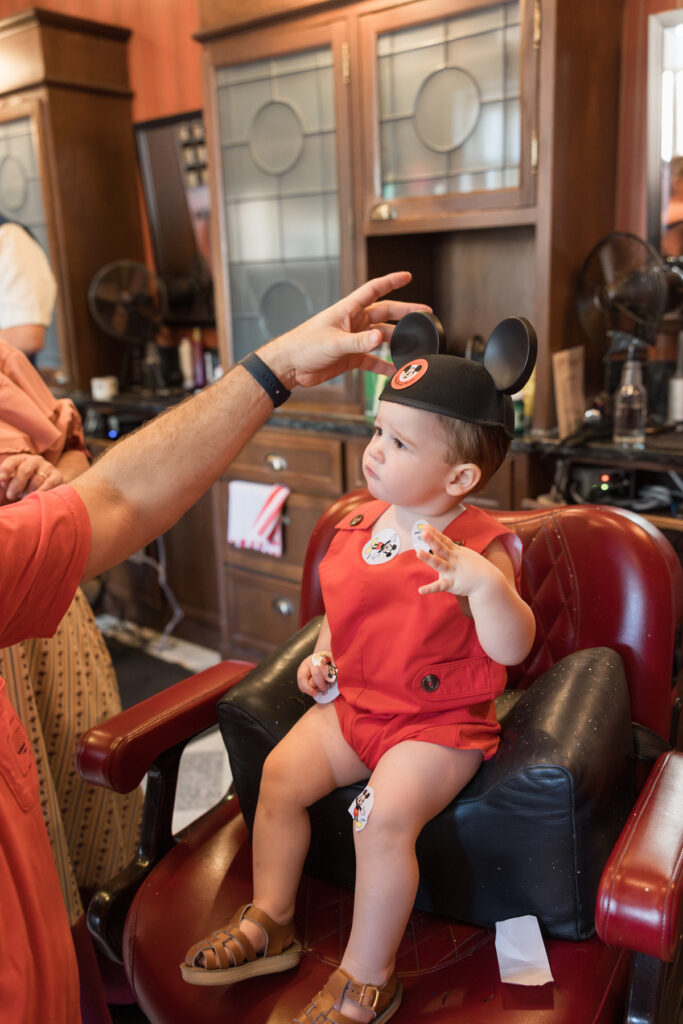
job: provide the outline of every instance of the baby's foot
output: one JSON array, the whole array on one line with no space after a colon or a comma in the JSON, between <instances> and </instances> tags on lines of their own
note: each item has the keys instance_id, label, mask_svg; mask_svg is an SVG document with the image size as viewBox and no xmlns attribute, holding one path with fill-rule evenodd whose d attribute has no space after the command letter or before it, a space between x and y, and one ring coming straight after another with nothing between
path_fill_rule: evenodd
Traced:
<instances>
[{"instance_id":1,"label":"baby's foot","mask_svg":"<svg viewBox=\"0 0 683 1024\"><path fill-rule=\"evenodd\" d=\"M228 924L195 945L189 950L181 969L184 980L192 984L205 985L231 984L244 978L287 970L297 965L301 955L301 945L295 939L292 923L281 925L253 904L249 904L239 909Z\"/></svg>"},{"instance_id":2,"label":"baby's foot","mask_svg":"<svg viewBox=\"0 0 683 1024\"><path fill-rule=\"evenodd\" d=\"M356 982L341 966L328 980L326 985L295 1019L293 1024L313 1024L332 1008L350 1020L366 1024L381 1016L383 1021L388 1021L399 1009L402 996L402 986L396 975L392 975L385 984L378 986Z\"/></svg>"}]
</instances>

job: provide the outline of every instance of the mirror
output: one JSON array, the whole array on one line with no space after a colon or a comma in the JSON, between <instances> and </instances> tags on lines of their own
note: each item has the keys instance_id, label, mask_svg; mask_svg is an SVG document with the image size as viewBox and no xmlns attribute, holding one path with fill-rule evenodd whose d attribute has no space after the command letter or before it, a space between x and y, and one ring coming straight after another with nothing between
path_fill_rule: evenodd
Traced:
<instances>
[{"instance_id":1,"label":"mirror","mask_svg":"<svg viewBox=\"0 0 683 1024\"><path fill-rule=\"evenodd\" d=\"M677 9L651 15L648 20L647 183L648 205L647 211L648 239L664 256L683 256L683 10Z\"/></svg>"},{"instance_id":2,"label":"mirror","mask_svg":"<svg viewBox=\"0 0 683 1024\"><path fill-rule=\"evenodd\" d=\"M210 244L210 199L207 155L203 117L199 110L140 123L134 126L145 200L157 271L166 286L168 298L168 311L163 320L170 325L202 326L215 324Z\"/></svg>"}]
</instances>

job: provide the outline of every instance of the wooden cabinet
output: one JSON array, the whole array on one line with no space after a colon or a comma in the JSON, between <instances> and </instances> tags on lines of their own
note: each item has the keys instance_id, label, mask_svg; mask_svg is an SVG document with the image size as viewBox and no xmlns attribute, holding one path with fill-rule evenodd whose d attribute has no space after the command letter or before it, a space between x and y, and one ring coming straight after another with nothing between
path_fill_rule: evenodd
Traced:
<instances>
[{"instance_id":1,"label":"wooden cabinet","mask_svg":"<svg viewBox=\"0 0 683 1024\"><path fill-rule=\"evenodd\" d=\"M431 221L438 230L444 217L461 210L511 208L533 202L537 151L536 94L538 49L533 42L539 31L539 5L521 0L480 3L446 0L419 0L359 14L360 66L367 73L358 112L363 140L362 213L363 221Z\"/></svg>"},{"instance_id":2,"label":"wooden cabinet","mask_svg":"<svg viewBox=\"0 0 683 1024\"><path fill-rule=\"evenodd\" d=\"M119 372L123 355L121 343L107 336L95 325L89 313L87 295L92 278L106 263L123 258L142 260L144 253L138 196L137 165L132 128L132 99L127 72L128 29L38 9L29 9L0 20L0 212L9 219L26 224L46 250L58 282L57 315L38 365L50 381L88 390L91 377Z\"/></svg>"},{"instance_id":3,"label":"wooden cabinet","mask_svg":"<svg viewBox=\"0 0 683 1024\"><path fill-rule=\"evenodd\" d=\"M307 545L316 522L333 500L345 491L364 484L349 476L349 467L355 466L355 458L367 443L367 437L265 426L246 446L217 486L219 490L218 522L221 533L224 596L228 636L227 643L231 655L238 657L263 656L287 638L298 627L300 583ZM277 557L235 546L227 541L230 482L239 480L267 484L282 484L292 489L283 508L282 527L282 557Z\"/></svg>"},{"instance_id":4,"label":"wooden cabinet","mask_svg":"<svg viewBox=\"0 0 683 1024\"><path fill-rule=\"evenodd\" d=\"M262 194L259 173L246 174L234 157L247 149L261 110L283 100L296 107L291 89L281 93L278 73L296 78L296 60L306 65L312 55L332 70L336 159L323 164L339 231L339 264L328 263L340 288L401 268L412 272L413 280L400 296L429 303L443 323L450 346L460 352L475 333L486 338L501 318L514 313L532 320L539 338L533 426L543 431L555 425L552 353L576 345L586 345L586 392L602 388L601 353L584 336L576 313L575 284L581 265L596 241L614 228L622 0L602 0L598 20L595 5L548 0L259 0L247 6L237 0L198 0L205 59L205 99L216 216L214 229L219 335L228 363L241 355L240 344L257 344L273 307L285 315L308 313L291 289L272 290L269 278L259 278L238 231L245 229L242 204L255 204L249 239L271 238L270 268L298 286L296 259L283 274L280 256L284 225L302 244L297 257L317 254L307 240L314 209L303 202L294 221L282 219L294 164L279 176L277 160L293 159L292 139L285 130L270 155L277 196ZM282 618L296 619L295 555L286 553L280 561L226 551L226 575L231 631L239 646L271 649ZM365 439L346 435L337 441L340 461L334 472L320 463L311 479L294 488L290 502L303 524L320 495L364 485L359 463ZM529 454L516 451L480 496L481 502L512 509L548 486L543 471ZM362 389L336 384L324 397L301 390L296 399L329 418L362 407ZM264 480L272 470L262 464L269 451L252 449L240 471L246 479ZM237 87L254 89L259 67L269 72L249 104L237 102ZM229 132L238 110L243 120L241 137ZM239 317L244 317L243 342L237 343ZM258 300L247 310L243 296ZM232 194L243 179L245 193Z\"/></svg>"},{"instance_id":5,"label":"wooden cabinet","mask_svg":"<svg viewBox=\"0 0 683 1024\"><path fill-rule=\"evenodd\" d=\"M578 344L586 345L587 393L602 387L601 353L584 337L575 308L575 282L580 267L597 240L614 228L620 45L622 0L602 0L598 22L594 6L553 0L362 0L358 2L296 3L284 0L245 6L234 0L200 0L201 39L206 53L205 96L213 127L211 158L216 183L225 172L217 88L218 70L282 52L309 52L326 33L337 33L334 47L339 159L352 158L348 189L339 204L342 239L353 212L353 253L349 264L356 282L398 268L412 270L414 281L403 295L429 302L445 325L447 337L458 346L475 332L485 337L502 317L514 313L530 318L539 335L534 427L545 429L555 425L552 373L552 352ZM230 233L217 224L216 264L223 267L222 298L226 312L236 291L224 257L230 250ZM462 125L434 118L435 111L451 111L458 91L465 97ZM468 135L467 112L476 125ZM230 340L226 316L221 331ZM346 136L340 131L351 112ZM264 225L271 226L264 206Z\"/></svg>"}]
</instances>

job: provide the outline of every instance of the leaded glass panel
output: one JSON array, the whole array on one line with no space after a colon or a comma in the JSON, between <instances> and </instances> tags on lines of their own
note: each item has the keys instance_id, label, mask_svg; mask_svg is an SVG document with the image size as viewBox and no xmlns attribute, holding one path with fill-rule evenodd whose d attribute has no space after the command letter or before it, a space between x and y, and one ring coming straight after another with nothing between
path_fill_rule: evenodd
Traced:
<instances>
[{"instance_id":1,"label":"leaded glass panel","mask_svg":"<svg viewBox=\"0 0 683 1024\"><path fill-rule=\"evenodd\" d=\"M514 0L488 9L382 34L377 38L377 62L381 174L381 194L384 199L431 196L519 187L521 150L520 55L521 32L519 2Z\"/></svg>"},{"instance_id":2,"label":"leaded glass panel","mask_svg":"<svg viewBox=\"0 0 683 1024\"><path fill-rule=\"evenodd\" d=\"M329 46L313 50L219 69L217 73L218 104L232 318L234 356L237 360L249 351L340 298L340 234L337 186L333 56Z\"/></svg>"}]
</instances>

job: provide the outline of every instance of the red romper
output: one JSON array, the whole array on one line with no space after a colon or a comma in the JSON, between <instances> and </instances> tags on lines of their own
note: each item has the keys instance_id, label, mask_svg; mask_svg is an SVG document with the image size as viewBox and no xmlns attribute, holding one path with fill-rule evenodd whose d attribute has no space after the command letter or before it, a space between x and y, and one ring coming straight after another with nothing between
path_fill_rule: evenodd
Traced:
<instances>
[{"instance_id":1,"label":"red romper","mask_svg":"<svg viewBox=\"0 0 683 1024\"><path fill-rule=\"evenodd\" d=\"M337 525L337 532L320 567L321 586L332 639L332 653L337 668L340 694L334 702L343 735L372 772L385 751L403 740L416 739L456 748L481 749L486 760L497 750L500 729L492 700L506 688L506 668L490 659L480 646L473 620L462 613L456 597L448 592L421 596L417 588L434 580L434 570L422 563L411 548L380 564L366 564L361 551L372 537L375 523L389 506L382 501L372 501L357 508ZM481 554L496 538L503 540L518 578L521 561L521 544L515 534L479 508L469 505L444 530L445 535Z\"/></svg>"}]
</instances>

